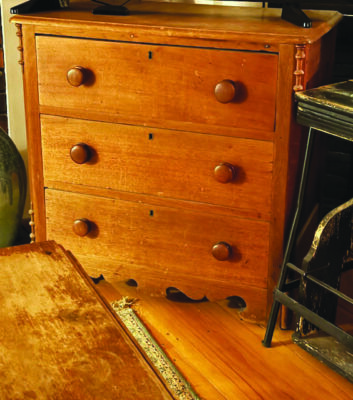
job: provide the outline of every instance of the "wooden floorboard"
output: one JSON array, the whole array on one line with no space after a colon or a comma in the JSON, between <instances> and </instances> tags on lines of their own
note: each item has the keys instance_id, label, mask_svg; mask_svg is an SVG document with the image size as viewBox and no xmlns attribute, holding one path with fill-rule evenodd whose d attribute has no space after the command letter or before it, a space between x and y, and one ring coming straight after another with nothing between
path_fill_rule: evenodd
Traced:
<instances>
[{"instance_id":1,"label":"wooden floorboard","mask_svg":"<svg viewBox=\"0 0 353 400\"><path fill-rule=\"evenodd\" d=\"M226 301L218 302L187 303L171 301L165 298L149 296L125 285L112 285L102 280L97 286L103 295L110 301L126 296L132 297L138 300L135 304L134 309L157 341L180 371L191 384L198 395L203 399L209 400L288 399L353 400L353 384L333 371L296 345L292 343L290 331L276 330L271 348L264 348L261 343L265 332L265 327L240 320L237 310L229 308Z\"/></svg>"}]
</instances>

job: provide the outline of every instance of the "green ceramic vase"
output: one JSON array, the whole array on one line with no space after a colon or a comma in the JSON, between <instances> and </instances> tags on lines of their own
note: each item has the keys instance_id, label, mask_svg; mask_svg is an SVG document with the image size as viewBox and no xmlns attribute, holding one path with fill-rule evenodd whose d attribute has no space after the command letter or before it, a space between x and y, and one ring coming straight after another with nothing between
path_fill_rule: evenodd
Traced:
<instances>
[{"instance_id":1,"label":"green ceramic vase","mask_svg":"<svg viewBox=\"0 0 353 400\"><path fill-rule=\"evenodd\" d=\"M20 154L11 139L4 130L0 129L0 247L6 247L14 244L18 234L23 214L26 196L26 189L27 183L25 166Z\"/></svg>"}]
</instances>

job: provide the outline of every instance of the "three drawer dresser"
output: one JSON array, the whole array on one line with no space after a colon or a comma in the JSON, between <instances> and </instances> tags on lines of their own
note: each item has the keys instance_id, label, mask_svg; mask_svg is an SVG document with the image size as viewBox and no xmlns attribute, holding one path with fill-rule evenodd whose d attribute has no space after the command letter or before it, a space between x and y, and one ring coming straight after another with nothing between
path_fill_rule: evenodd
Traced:
<instances>
[{"instance_id":1,"label":"three drawer dresser","mask_svg":"<svg viewBox=\"0 0 353 400\"><path fill-rule=\"evenodd\" d=\"M300 28L280 18L280 10L158 2L137 2L127 4L131 14L124 16L93 15L93 2L71 1L69 9L14 16L20 42L20 63L23 69L27 126L32 223L32 236L35 241L55 240L71 251L91 276L103 275L110 283L134 280L141 290L163 293L174 287L193 299L207 298L213 300L239 295L245 302L244 317L254 320L264 320L272 298L272 290L279 273L286 230L292 212L303 133L295 121L294 92L322 83L331 69L335 38L335 27L341 16L335 11L308 11L313 21L312 29Z\"/></svg>"}]
</instances>

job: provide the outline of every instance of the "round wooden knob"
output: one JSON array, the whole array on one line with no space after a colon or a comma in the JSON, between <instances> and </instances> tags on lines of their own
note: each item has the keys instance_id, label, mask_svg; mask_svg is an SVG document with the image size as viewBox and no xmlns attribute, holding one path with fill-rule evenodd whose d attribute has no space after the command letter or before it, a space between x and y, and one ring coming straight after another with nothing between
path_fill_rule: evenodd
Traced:
<instances>
[{"instance_id":1,"label":"round wooden knob","mask_svg":"<svg viewBox=\"0 0 353 400\"><path fill-rule=\"evenodd\" d=\"M83 67L79 66L75 66L71 68L70 68L67 73L67 79L70 85L77 87L81 85L85 82L85 70Z\"/></svg>"},{"instance_id":2,"label":"round wooden knob","mask_svg":"<svg viewBox=\"0 0 353 400\"><path fill-rule=\"evenodd\" d=\"M215 96L218 102L223 103L227 103L231 102L235 99L237 92L237 87L236 83L230 80L222 80L222 81L216 84L214 91Z\"/></svg>"},{"instance_id":3,"label":"round wooden knob","mask_svg":"<svg viewBox=\"0 0 353 400\"><path fill-rule=\"evenodd\" d=\"M214 175L216 180L221 183L228 183L234 180L236 176L236 168L232 165L228 163L221 163L215 167L214 171Z\"/></svg>"},{"instance_id":4,"label":"round wooden knob","mask_svg":"<svg viewBox=\"0 0 353 400\"><path fill-rule=\"evenodd\" d=\"M83 164L90 160L91 154L91 152L89 146L83 143L78 143L71 147L70 154L71 159L76 163L79 164Z\"/></svg>"},{"instance_id":5,"label":"round wooden knob","mask_svg":"<svg viewBox=\"0 0 353 400\"><path fill-rule=\"evenodd\" d=\"M212 254L214 258L220 261L224 261L230 259L230 258L232 254L232 248L228 243L224 242L217 242L212 248Z\"/></svg>"},{"instance_id":6,"label":"round wooden knob","mask_svg":"<svg viewBox=\"0 0 353 400\"><path fill-rule=\"evenodd\" d=\"M91 225L89 220L82 218L84 219L78 219L74 221L73 226L73 230L75 234L82 237L87 235L89 233L91 229Z\"/></svg>"}]
</instances>

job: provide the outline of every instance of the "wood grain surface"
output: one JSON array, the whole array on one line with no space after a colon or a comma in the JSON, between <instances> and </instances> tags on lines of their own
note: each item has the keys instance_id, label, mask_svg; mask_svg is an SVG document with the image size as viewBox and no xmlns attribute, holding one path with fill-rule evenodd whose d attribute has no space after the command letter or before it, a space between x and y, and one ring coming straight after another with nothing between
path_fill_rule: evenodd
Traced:
<instances>
[{"instance_id":1,"label":"wood grain surface","mask_svg":"<svg viewBox=\"0 0 353 400\"><path fill-rule=\"evenodd\" d=\"M61 247L52 242L39 243L0 250L0 266L1 270L0 289L0 398L5 400L26 399L48 399L67 400L112 399L140 400L172 399L170 395L122 327L116 316L97 293L86 274Z\"/></svg>"},{"instance_id":2,"label":"wood grain surface","mask_svg":"<svg viewBox=\"0 0 353 400\"><path fill-rule=\"evenodd\" d=\"M308 12L314 23L311 29L299 28L280 18L280 10L256 8L224 7L189 4L137 2L129 3L130 16L98 16L90 13L95 6L92 2L73 1L68 9L14 17L22 36L27 123L31 196L33 203L34 232L36 240L56 239L73 251L90 273L101 273L114 281L137 277L139 287L159 287L159 293L174 285L195 298L207 294L211 299L233 295L244 296L249 314L257 320L264 319L271 302L272 290L278 277L288 225L292 213L300 166L303 131L295 122L294 90L320 83L329 76L335 36L335 26L342 16L336 12ZM70 147L86 141L94 157L80 165L70 160ZM230 245L232 257L224 261L215 260L211 252L219 241ZM88 233L86 223L78 222L78 236L73 233L73 223L80 219L92 221L93 230ZM219 163L232 166L218 170ZM219 183L230 177L232 182Z\"/></svg>"},{"instance_id":3,"label":"wood grain surface","mask_svg":"<svg viewBox=\"0 0 353 400\"><path fill-rule=\"evenodd\" d=\"M251 7L229 7L182 3L137 1L129 5L131 16L113 16L95 15L90 12L97 6L91 2L79 0L71 0L69 10L41 12L36 15L16 15L12 20L24 24L31 24L35 21L38 31L48 32L48 21L50 21L50 30L52 34L61 34L63 26L75 32L75 36L89 37L97 34L102 38L109 38L139 42L147 32L153 41L159 43L158 35L168 37L169 43L181 44L202 38L205 45L214 44L217 36L217 45L222 42L237 43L252 42L252 49L263 49L263 43L270 43L274 50L279 43L312 43L318 40L332 29L342 18L341 14L335 11L308 11L307 15L314 21L311 29L304 29L281 19L281 9L267 9ZM161 25L169 28L164 30L159 29Z\"/></svg>"},{"instance_id":4,"label":"wood grain surface","mask_svg":"<svg viewBox=\"0 0 353 400\"><path fill-rule=\"evenodd\" d=\"M44 186L49 187L56 187L54 182L57 181L107 189L106 194L114 190L147 194L165 198L172 198L232 207L239 216L251 217L255 219L269 220L271 212L271 183L273 164L273 144L270 142L186 132L172 131L146 127L88 121L44 115L41 119L44 175ZM221 183L216 180L214 169L222 162L230 163L235 169L235 177L230 183ZM70 148L79 143L85 143L91 153L91 158L83 164L76 164L70 157Z\"/></svg>"},{"instance_id":5,"label":"wood grain surface","mask_svg":"<svg viewBox=\"0 0 353 400\"><path fill-rule=\"evenodd\" d=\"M113 115L123 121L127 118L133 119L136 124L151 123L156 121L167 127L170 121L180 124L180 129L190 123L202 124L206 133L209 127L215 126L224 130L228 127L251 128L274 131L274 123L277 69L277 55L269 53L247 52L202 48L140 44L46 36L38 36L36 41L39 93L39 102L41 106L71 109L73 113L77 110L84 110L88 116L90 112L102 112ZM226 104L217 101L214 92L216 85L224 79L229 79L239 84L239 90L234 101ZM70 85L67 80L67 72L74 66L83 67L87 78L79 87ZM261 74L258 73L261 64Z\"/></svg>"},{"instance_id":6,"label":"wood grain surface","mask_svg":"<svg viewBox=\"0 0 353 400\"><path fill-rule=\"evenodd\" d=\"M191 297L199 297L213 293L213 297L222 298L226 292L230 295L251 294L256 287L259 291L266 288L267 270L259 269L256 261L260 253L262 262L266 262L268 256L266 247L269 231L269 224L265 222L229 217L225 224L223 216L158 206L152 207L148 204L124 201L106 198L47 189L46 194L47 220L48 238L54 238L70 248L91 276L104 275L109 281L134 279L143 286L159 287L163 291L171 285L184 290ZM212 247L220 241L229 243L233 250L231 259L224 261L218 261L211 255ZM86 236L82 237L75 234L72 227L75 220L83 218L91 220L92 230ZM253 299L247 295L246 300L250 304ZM253 244L253 238L256 234L259 239Z\"/></svg>"},{"instance_id":7,"label":"wood grain surface","mask_svg":"<svg viewBox=\"0 0 353 400\"><path fill-rule=\"evenodd\" d=\"M265 348L261 342L265 333L265 325L249 323L239 318L239 310L228 301L192 303L177 297L172 300L140 293L138 289L119 284L114 286L102 280L97 287L110 302L124 296L136 299L133 308L163 349L192 386L200 398L207 400L297 400L301 399L322 400L351 400L353 396L353 384L292 342L291 336L293 331L276 329L271 349Z\"/></svg>"}]
</instances>

